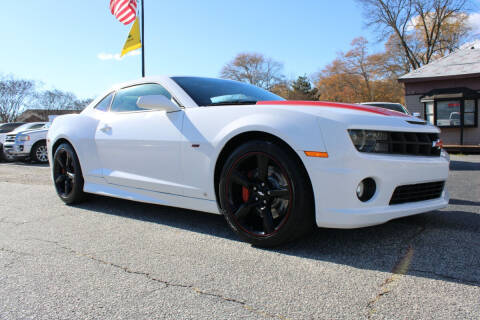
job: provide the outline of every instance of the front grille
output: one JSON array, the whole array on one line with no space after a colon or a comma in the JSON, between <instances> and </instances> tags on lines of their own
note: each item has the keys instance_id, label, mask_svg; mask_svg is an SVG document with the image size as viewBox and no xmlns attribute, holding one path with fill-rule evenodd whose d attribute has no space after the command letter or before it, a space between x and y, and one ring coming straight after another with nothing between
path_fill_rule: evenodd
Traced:
<instances>
[{"instance_id":1,"label":"front grille","mask_svg":"<svg viewBox=\"0 0 480 320\"><path fill-rule=\"evenodd\" d=\"M443 192L444 186L445 181L439 181L437 182L425 183L400 186L396 188L392 196L389 204L391 205L429 200L439 198Z\"/></svg>"},{"instance_id":2,"label":"front grille","mask_svg":"<svg viewBox=\"0 0 480 320\"><path fill-rule=\"evenodd\" d=\"M425 156L440 156L442 150L438 147L434 146L439 137L437 133L395 132L385 131L387 134L387 139L377 141L379 153Z\"/></svg>"},{"instance_id":3,"label":"front grille","mask_svg":"<svg viewBox=\"0 0 480 320\"><path fill-rule=\"evenodd\" d=\"M7 135L5 141L6 142L15 142L16 135Z\"/></svg>"}]
</instances>

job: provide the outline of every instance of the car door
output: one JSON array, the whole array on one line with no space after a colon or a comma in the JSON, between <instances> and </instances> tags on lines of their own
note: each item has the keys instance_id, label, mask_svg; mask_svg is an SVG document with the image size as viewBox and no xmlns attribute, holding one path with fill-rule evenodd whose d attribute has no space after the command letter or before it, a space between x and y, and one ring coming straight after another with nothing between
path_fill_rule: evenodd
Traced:
<instances>
[{"instance_id":1,"label":"car door","mask_svg":"<svg viewBox=\"0 0 480 320\"><path fill-rule=\"evenodd\" d=\"M175 194L183 194L181 163L181 144L183 140L181 132L184 115L184 111L171 112L147 110L138 107L136 103L140 96L157 95L163 95L172 100L171 94L159 84L141 84L118 90L111 105L109 115L100 121L95 137L98 155L102 166L103 175L108 183L117 185Z\"/></svg>"}]
</instances>

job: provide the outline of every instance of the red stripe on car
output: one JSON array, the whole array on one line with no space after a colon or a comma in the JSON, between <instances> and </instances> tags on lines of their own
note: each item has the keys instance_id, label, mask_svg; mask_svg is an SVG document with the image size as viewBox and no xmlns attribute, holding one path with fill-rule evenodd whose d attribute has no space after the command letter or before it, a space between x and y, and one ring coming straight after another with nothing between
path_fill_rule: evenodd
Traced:
<instances>
[{"instance_id":1,"label":"red stripe on car","mask_svg":"<svg viewBox=\"0 0 480 320\"><path fill-rule=\"evenodd\" d=\"M373 106L352 104L331 102L319 101L290 101L287 100L283 101L259 101L255 104L260 105L277 105L284 106L282 105L303 106L326 107L348 109L367 112L379 114L387 116L395 116L408 117L408 115L395 111Z\"/></svg>"}]
</instances>

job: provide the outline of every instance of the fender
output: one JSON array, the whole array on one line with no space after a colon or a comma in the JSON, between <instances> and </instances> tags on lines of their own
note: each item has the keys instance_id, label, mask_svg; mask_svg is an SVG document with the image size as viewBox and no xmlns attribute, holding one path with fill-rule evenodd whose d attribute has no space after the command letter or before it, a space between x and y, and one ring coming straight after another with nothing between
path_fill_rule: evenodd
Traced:
<instances>
[{"instance_id":1,"label":"fender","mask_svg":"<svg viewBox=\"0 0 480 320\"><path fill-rule=\"evenodd\" d=\"M85 180L87 180L89 176L102 177L101 170L100 171L101 166L97 154L95 144L95 134L99 121L87 114L84 113L80 114L70 114L57 117L47 135L48 147L50 159L53 159L52 147L59 139L64 139L70 142L74 149L80 161L80 164ZM70 124L75 122L75 127Z\"/></svg>"},{"instance_id":2,"label":"fender","mask_svg":"<svg viewBox=\"0 0 480 320\"><path fill-rule=\"evenodd\" d=\"M273 113L271 108L260 109L254 106L233 106L226 107L191 108L187 110L183 129L183 133L189 142L183 148L182 158L185 178L185 183L189 182L191 187L187 192L187 196L206 198L210 200L215 200L214 175L215 167L221 152L227 143L236 136L243 133L254 131L264 132L277 137L286 143L300 155L304 151L314 151L327 152L317 117L310 114L278 108ZM192 148L190 144L199 144L199 148Z\"/></svg>"}]
</instances>

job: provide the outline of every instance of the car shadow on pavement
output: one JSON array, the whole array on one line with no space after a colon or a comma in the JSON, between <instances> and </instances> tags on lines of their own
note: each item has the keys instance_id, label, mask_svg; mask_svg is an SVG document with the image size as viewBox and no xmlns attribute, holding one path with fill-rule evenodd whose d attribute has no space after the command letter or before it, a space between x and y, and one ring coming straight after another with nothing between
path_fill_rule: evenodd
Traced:
<instances>
[{"instance_id":1,"label":"car shadow on pavement","mask_svg":"<svg viewBox=\"0 0 480 320\"><path fill-rule=\"evenodd\" d=\"M480 162L471 162L465 161L451 160L450 163L450 170L453 171L480 171Z\"/></svg>"},{"instance_id":2,"label":"car shadow on pavement","mask_svg":"<svg viewBox=\"0 0 480 320\"><path fill-rule=\"evenodd\" d=\"M451 198L449 202L449 204L453 205L457 205L474 206L480 206L480 202L478 201L474 201L458 199Z\"/></svg>"},{"instance_id":3,"label":"car shadow on pavement","mask_svg":"<svg viewBox=\"0 0 480 320\"><path fill-rule=\"evenodd\" d=\"M251 248L257 250L266 250L288 255L349 266L353 268L403 274L471 285L480 286L480 214L464 211L435 211L433 212L394 220L379 226L348 230L320 228L310 235L282 247L270 249ZM234 241L240 241L227 224L222 216L213 214L135 202L92 195L90 201L76 206L100 213L130 218L223 238ZM399 264L405 267L398 268Z\"/></svg>"}]
</instances>

